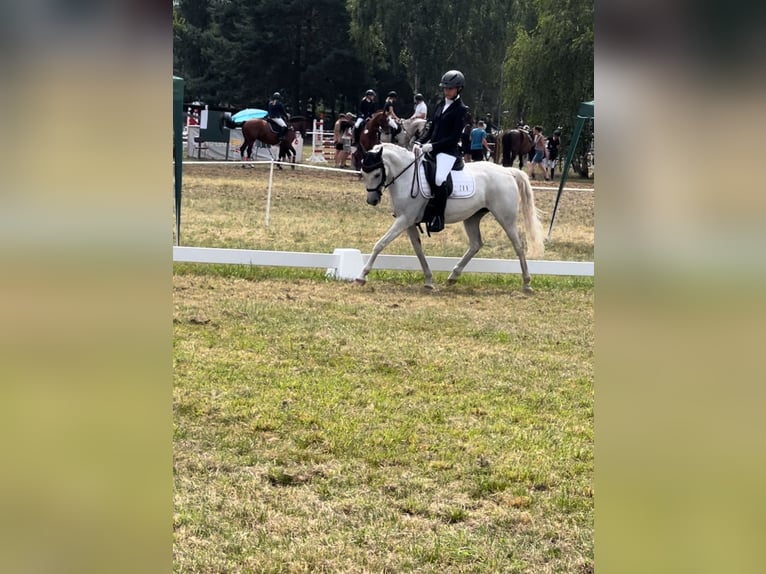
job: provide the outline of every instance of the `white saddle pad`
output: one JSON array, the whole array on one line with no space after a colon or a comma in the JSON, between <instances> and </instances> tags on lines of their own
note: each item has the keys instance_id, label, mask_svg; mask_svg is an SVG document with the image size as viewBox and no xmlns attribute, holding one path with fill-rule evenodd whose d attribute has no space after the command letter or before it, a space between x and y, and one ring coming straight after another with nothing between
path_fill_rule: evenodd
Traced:
<instances>
[{"instance_id":1,"label":"white saddle pad","mask_svg":"<svg viewBox=\"0 0 766 574\"><path fill-rule=\"evenodd\" d=\"M460 199L472 197L475 193L475 178L464 169L457 171L451 171L451 175L453 184L453 190L448 199ZM422 196L428 198L432 197L431 190L425 176L424 166L420 164L418 172L420 189Z\"/></svg>"}]
</instances>

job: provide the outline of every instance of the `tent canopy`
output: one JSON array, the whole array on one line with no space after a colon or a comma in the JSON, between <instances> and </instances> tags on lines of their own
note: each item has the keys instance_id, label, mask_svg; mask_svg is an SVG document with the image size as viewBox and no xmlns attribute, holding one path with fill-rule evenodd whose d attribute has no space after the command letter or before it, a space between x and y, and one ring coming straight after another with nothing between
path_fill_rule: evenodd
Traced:
<instances>
[{"instance_id":1,"label":"tent canopy","mask_svg":"<svg viewBox=\"0 0 766 574\"><path fill-rule=\"evenodd\" d=\"M568 176L569 169L584 125L587 120L595 118L594 111L594 100L582 102L578 108L577 119L574 132L562 172L560 183L557 194L553 210L548 235L550 239L557 209L564 185Z\"/></svg>"}]
</instances>

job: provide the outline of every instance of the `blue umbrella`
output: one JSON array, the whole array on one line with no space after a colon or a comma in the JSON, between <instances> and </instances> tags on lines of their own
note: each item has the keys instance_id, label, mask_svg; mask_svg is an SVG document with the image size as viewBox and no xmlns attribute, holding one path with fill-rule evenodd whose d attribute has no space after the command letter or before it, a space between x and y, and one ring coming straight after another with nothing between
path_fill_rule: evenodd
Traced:
<instances>
[{"instance_id":1,"label":"blue umbrella","mask_svg":"<svg viewBox=\"0 0 766 574\"><path fill-rule=\"evenodd\" d=\"M249 108L240 111L235 114L231 117L232 121L236 123L243 122L253 119L259 119L263 118L268 115L268 112L265 110L253 108Z\"/></svg>"}]
</instances>

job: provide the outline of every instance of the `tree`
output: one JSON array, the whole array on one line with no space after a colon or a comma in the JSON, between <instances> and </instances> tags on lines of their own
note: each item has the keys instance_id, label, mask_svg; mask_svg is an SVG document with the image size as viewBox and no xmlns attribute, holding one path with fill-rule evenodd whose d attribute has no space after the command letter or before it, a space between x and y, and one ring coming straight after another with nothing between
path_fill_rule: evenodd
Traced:
<instances>
[{"instance_id":1,"label":"tree","mask_svg":"<svg viewBox=\"0 0 766 574\"><path fill-rule=\"evenodd\" d=\"M593 100L593 1L588 0L533 0L530 6L536 23L528 29L518 26L516 39L510 48L505 62L504 75L508 80L505 93L508 101L516 103L516 109L527 123L542 124L548 133L558 126L562 127L562 144L566 145L574 127L576 112L581 101ZM586 156L592 139L592 131L587 131L582 134L575 167L584 177L588 176Z\"/></svg>"},{"instance_id":2,"label":"tree","mask_svg":"<svg viewBox=\"0 0 766 574\"><path fill-rule=\"evenodd\" d=\"M203 0L179 0L174 3L174 73L185 78L188 97L214 104L229 104L234 107L264 107L272 92L280 90L291 113L303 113L309 101L326 111L353 110L364 91L371 86L381 93L393 89L399 92L401 106L416 92L422 92L431 107L442 96L437 84L446 70L458 68L467 76L463 98L476 118L497 110L499 121L503 110L512 110L515 117L546 126L546 132L562 125L566 145L580 101L593 99L593 0L483 0L471 3L447 1L437 4L424 0ZM583 150L588 148L590 138L584 133Z\"/></svg>"},{"instance_id":3,"label":"tree","mask_svg":"<svg viewBox=\"0 0 766 574\"><path fill-rule=\"evenodd\" d=\"M282 93L286 104L293 114L304 112L307 101L314 101L333 109L356 100L360 85L366 77L365 66L348 42L349 16L344 0L180 0L174 7L174 70L186 79L187 93L210 104L228 104L234 107L265 107L269 97L275 91Z\"/></svg>"},{"instance_id":4,"label":"tree","mask_svg":"<svg viewBox=\"0 0 766 574\"><path fill-rule=\"evenodd\" d=\"M422 92L431 105L442 95L437 85L443 73L456 67L465 73L468 82L463 97L474 113L483 113L500 108L501 85L500 78L501 67L511 29L507 24L511 18L515 4L506 0L487 0L477 3L446 2L435 4L426 0L349 0L351 16L351 36L362 57L378 69L378 76L388 73L405 81L411 93Z\"/></svg>"}]
</instances>

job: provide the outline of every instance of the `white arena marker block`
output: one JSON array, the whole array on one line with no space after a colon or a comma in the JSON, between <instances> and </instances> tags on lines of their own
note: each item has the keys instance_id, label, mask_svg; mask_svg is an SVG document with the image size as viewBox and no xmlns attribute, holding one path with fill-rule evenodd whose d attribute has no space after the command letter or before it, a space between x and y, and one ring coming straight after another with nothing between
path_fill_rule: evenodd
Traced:
<instances>
[{"instance_id":1,"label":"white arena marker block","mask_svg":"<svg viewBox=\"0 0 766 574\"><path fill-rule=\"evenodd\" d=\"M335 248L332 255L336 258L334 267L327 269L326 276L342 280L353 280L359 276L364 266L361 250L348 248Z\"/></svg>"}]
</instances>

